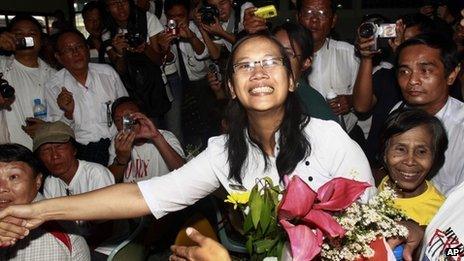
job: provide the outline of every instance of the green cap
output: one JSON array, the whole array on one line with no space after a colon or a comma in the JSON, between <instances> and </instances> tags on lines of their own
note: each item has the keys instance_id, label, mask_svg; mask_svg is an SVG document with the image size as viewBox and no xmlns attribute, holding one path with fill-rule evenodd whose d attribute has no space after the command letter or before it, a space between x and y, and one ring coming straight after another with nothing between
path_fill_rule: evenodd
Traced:
<instances>
[{"instance_id":1,"label":"green cap","mask_svg":"<svg viewBox=\"0 0 464 261\"><path fill-rule=\"evenodd\" d=\"M66 124L60 121L54 122L47 122L43 124L37 129L33 139L33 151L35 151L42 145L46 143L61 143L68 142L72 137L74 140L75 136L73 130Z\"/></svg>"}]
</instances>

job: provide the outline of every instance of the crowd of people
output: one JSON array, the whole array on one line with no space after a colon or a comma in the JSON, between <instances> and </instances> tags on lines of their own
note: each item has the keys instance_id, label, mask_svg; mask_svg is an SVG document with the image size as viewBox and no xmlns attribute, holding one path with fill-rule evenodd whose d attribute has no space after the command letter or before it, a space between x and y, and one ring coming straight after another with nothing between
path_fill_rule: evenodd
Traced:
<instances>
[{"instance_id":1,"label":"crowd of people","mask_svg":"<svg viewBox=\"0 0 464 261\"><path fill-rule=\"evenodd\" d=\"M331 179L342 177L372 184L358 200L364 203L387 185L399 195L394 204L408 216L409 237L405 239L404 260L442 260L452 247L459 249L453 260L464 258L464 211L458 207L464 196L464 102L464 74L461 69L464 52L464 19L459 11L464 7L454 3L425 4L417 12L392 19L378 14L366 15L353 32L357 36L353 44L333 39L332 30L339 19L335 0L299 0L295 2L296 21L277 24L256 15L253 1L236 3L231 0L171 0L161 1L103 0L87 2L82 11L87 37L71 26L61 26L49 36L45 34L41 24L29 14L17 14L0 35L0 70L3 80L0 93L0 259L77 260L105 260L115 244L129 232L128 219L151 214L157 219L190 206L221 188L227 192L250 190L259 178L268 177L281 186L285 175L298 175L315 191ZM200 245L193 247L173 246L171 260L226 260L231 257L225 248L189 228L187 234ZM384 24L394 25L394 34L384 38L374 31L366 33L365 27L378 28ZM18 43L24 37L33 39L33 45L25 48ZM14 95L4 90L13 87Z\"/></svg>"}]
</instances>

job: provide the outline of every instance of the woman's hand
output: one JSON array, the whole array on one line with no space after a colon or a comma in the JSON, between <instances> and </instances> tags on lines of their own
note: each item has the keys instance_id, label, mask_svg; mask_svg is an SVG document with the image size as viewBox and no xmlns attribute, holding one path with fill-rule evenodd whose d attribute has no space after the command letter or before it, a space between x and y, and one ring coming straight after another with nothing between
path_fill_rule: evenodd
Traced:
<instances>
[{"instance_id":1,"label":"woman's hand","mask_svg":"<svg viewBox=\"0 0 464 261\"><path fill-rule=\"evenodd\" d=\"M184 246L171 246L171 250L173 254L170 256L169 260L174 261L183 261L187 260L196 261L214 261L218 260L225 261L231 261L230 256L227 250L219 243L210 238L204 236L193 228L190 227L186 229L186 232L190 239L191 239L199 245L197 246L192 246L188 247Z\"/></svg>"},{"instance_id":2,"label":"woman's hand","mask_svg":"<svg viewBox=\"0 0 464 261\"><path fill-rule=\"evenodd\" d=\"M215 22L211 24L206 24L202 23L202 28L210 34L211 34L222 37L223 36L225 32L220 23L218 19L219 18L215 18Z\"/></svg>"}]
</instances>

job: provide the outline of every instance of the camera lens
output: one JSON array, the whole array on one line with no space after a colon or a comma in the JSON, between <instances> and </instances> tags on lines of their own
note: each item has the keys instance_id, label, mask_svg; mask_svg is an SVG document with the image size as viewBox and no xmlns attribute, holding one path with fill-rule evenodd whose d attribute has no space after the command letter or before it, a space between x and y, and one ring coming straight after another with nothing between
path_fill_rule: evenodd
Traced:
<instances>
[{"instance_id":1,"label":"camera lens","mask_svg":"<svg viewBox=\"0 0 464 261\"><path fill-rule=\"evenodd\" d=\"M6 80L2 79L0 79L0 93L3 98L13 98L15 93L15 91L13 87L9 85L9 84Z\"/></svg>"},{"instance_id":2,"label":"camera lens","mask_svg":"<svg viewBox=\"0 0 464 261\"><path fill-rule=\"evenodd\" d=\"M368 38L373 36L376 32L376 28L375 24L368 22L369 23L365 23L361 24L358 30L359 36L364 38Z\"/></svg>"}]
</instances>

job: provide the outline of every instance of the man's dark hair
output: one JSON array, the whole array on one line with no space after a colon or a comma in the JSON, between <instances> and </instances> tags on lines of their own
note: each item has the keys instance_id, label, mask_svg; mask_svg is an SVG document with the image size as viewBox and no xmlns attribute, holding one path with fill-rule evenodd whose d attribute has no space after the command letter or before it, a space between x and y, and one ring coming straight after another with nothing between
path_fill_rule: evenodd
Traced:
<instances>
[{"instance_id":1,"label":"man's dark hair","mask_svg":"<svg viewBox=\"0 0 464 261\"><path fill-rule=\"evenodd\" d=\"M330 1L330 7L333 14L335 14L337 10L337 1L335 0L328 0L326 1ZM297 0L296 5L298 13L299 12L300 12L303 5L303 2L306 0Z\"/></svg>"},{"instance_id":2,"label":"man's dark hair","mask_svg":"<svg viewBox=\"0 0 464 261\"><path fill-rule=\"evenodd\" d=\"M90 1L85 4L82 10L82 16L85 20L89 12L94 10L98 10L102 16L102 13L103 7L101 2L97 1ZM103 20L103 17L102 18Z\"/></svg>"},{"instance_id":3,"label":"man's dark hair","mask_svg":"<svg viewBox=\"0 0 464 261\"><path fill-rule=\"evenodd\" d=\"M425 126L431 134L432 140L432 148L433 162L430 171L427 175L427 179L429 180L434 177L439 170L443 166L445 159L445 152L448 146L448 140L445 128L439 119L420 109L406 108L396 110L390 114L385 123L381 137L381 155L380 159L384 160L385 153L390 141L394 136L402 134L414 128L421 126Z\"/></svg>"},{"instance_id":4,"label":"man's dark hair","mask_svg":"<svg viewBox=\"0 0 464 261\"><path fill-rule=\"evenodd\" d=\"M117 99L112 103L111 110L111 116L114 122L115 112L116 110L120 105L128 103L132 103L133 104L139 108L139 110L141 110L141 106L140 105L136 100L132 98L127 96L124 96Z\"/></svg>"},{"instance_id":5,"label":"man's dark hair","mask_svg":"<svg viewBox=\"0 0 464 261\"><path fill-rule=\"evenodd\" d=\"M405 26L405 28L416 26L418 27L421 33L426 33L435 32L436 30L436 25L433 20L429 17L421 13L410 13L412 14L407 14L401 17L400 18Z\"/></svg>"},{"instance_id":6,"label":"man's dark hair","mask_svg":"<svg viewBox=\"0 0 464 261\"><path fill-rule=\"evenodd\" d=\"M179 5L183 6L187 11L188 13L190 10L190 1L188 0L167 0L169 1L164 1L164 12L166 13L171 10L174 6Z\"/></svg>"},{"instance_id":7,"label":"man's dark hair","mask_svg":"<svg viewBox=\"0 0 464 261\"><path fill-rule=\"evenodd\" d=\"M9 143L5 144L0 144L0 162L8 163L17 161L26 163L33 171L34 178L39 172L41 174L42 166L39 160L35 157L31 150L22 145L13 143Z\"/></svg>"},{"instance_id":8,"label":"man's dark hair","mask_svg":"<svg viewBox=\"0 0 464 261\"><path fill-rule=\"evenodd\" d=\"M421 34L402 43L397 49L396 64L398 68L399 57L401 53L406 47L418 45L425 45L431 48L440 50L440 57L445 69L445 74L447 78L453 70L458 66L460 62L456 45L452 40L446 37L442 37L442 34L438 33L429 33L427 34Z\"/></svg>"},{"instance_id":9,"label":"man's dark hair","mask_svg":"<svg viewBox=\"0 0 464 261\"><path fill-rule=\"evenodd\" d=\"M35 25L40 32L41 33L43 33L42 28L42 26L39 21L30 15L28 14L18 14L10 21L7 27L7 31L11 32L12 28L19 22L24 21L28 21Z\"/></svg>"},{"instance_id":10,"label":"man's dark hair","mask_svg":"<svg viewBox=\"0 0 464 261\"><path fill-rule=\"evenodd\" d=\"M53 48L55 52L59 52L60 51L58 45L58 43L62 37L66 34L67 34L71 33L76 35L80 38L81 38L85 45L86 43L86 39L84 35L79 31L75 28L70 29L66 30L60 32L56 34L56 37L54 34Z\"/></svg>"},{"instance_id":11,"label":"man's dark hair","mask_svg":"<svg viewBox=\"0 0 464 261\"><path fill-rule=\"evenodd\" d=\"M295 51L295 46L297 46L301 49L300 57L297 57L299 62L303 62L307 59L313 57L313 40L311 32L303 26L299 24L295 23L288 22L276 27L273 31L273 35L280 31L285 31L288 35L288 37L294 53Z\"/></svg>"}]
</instances>

